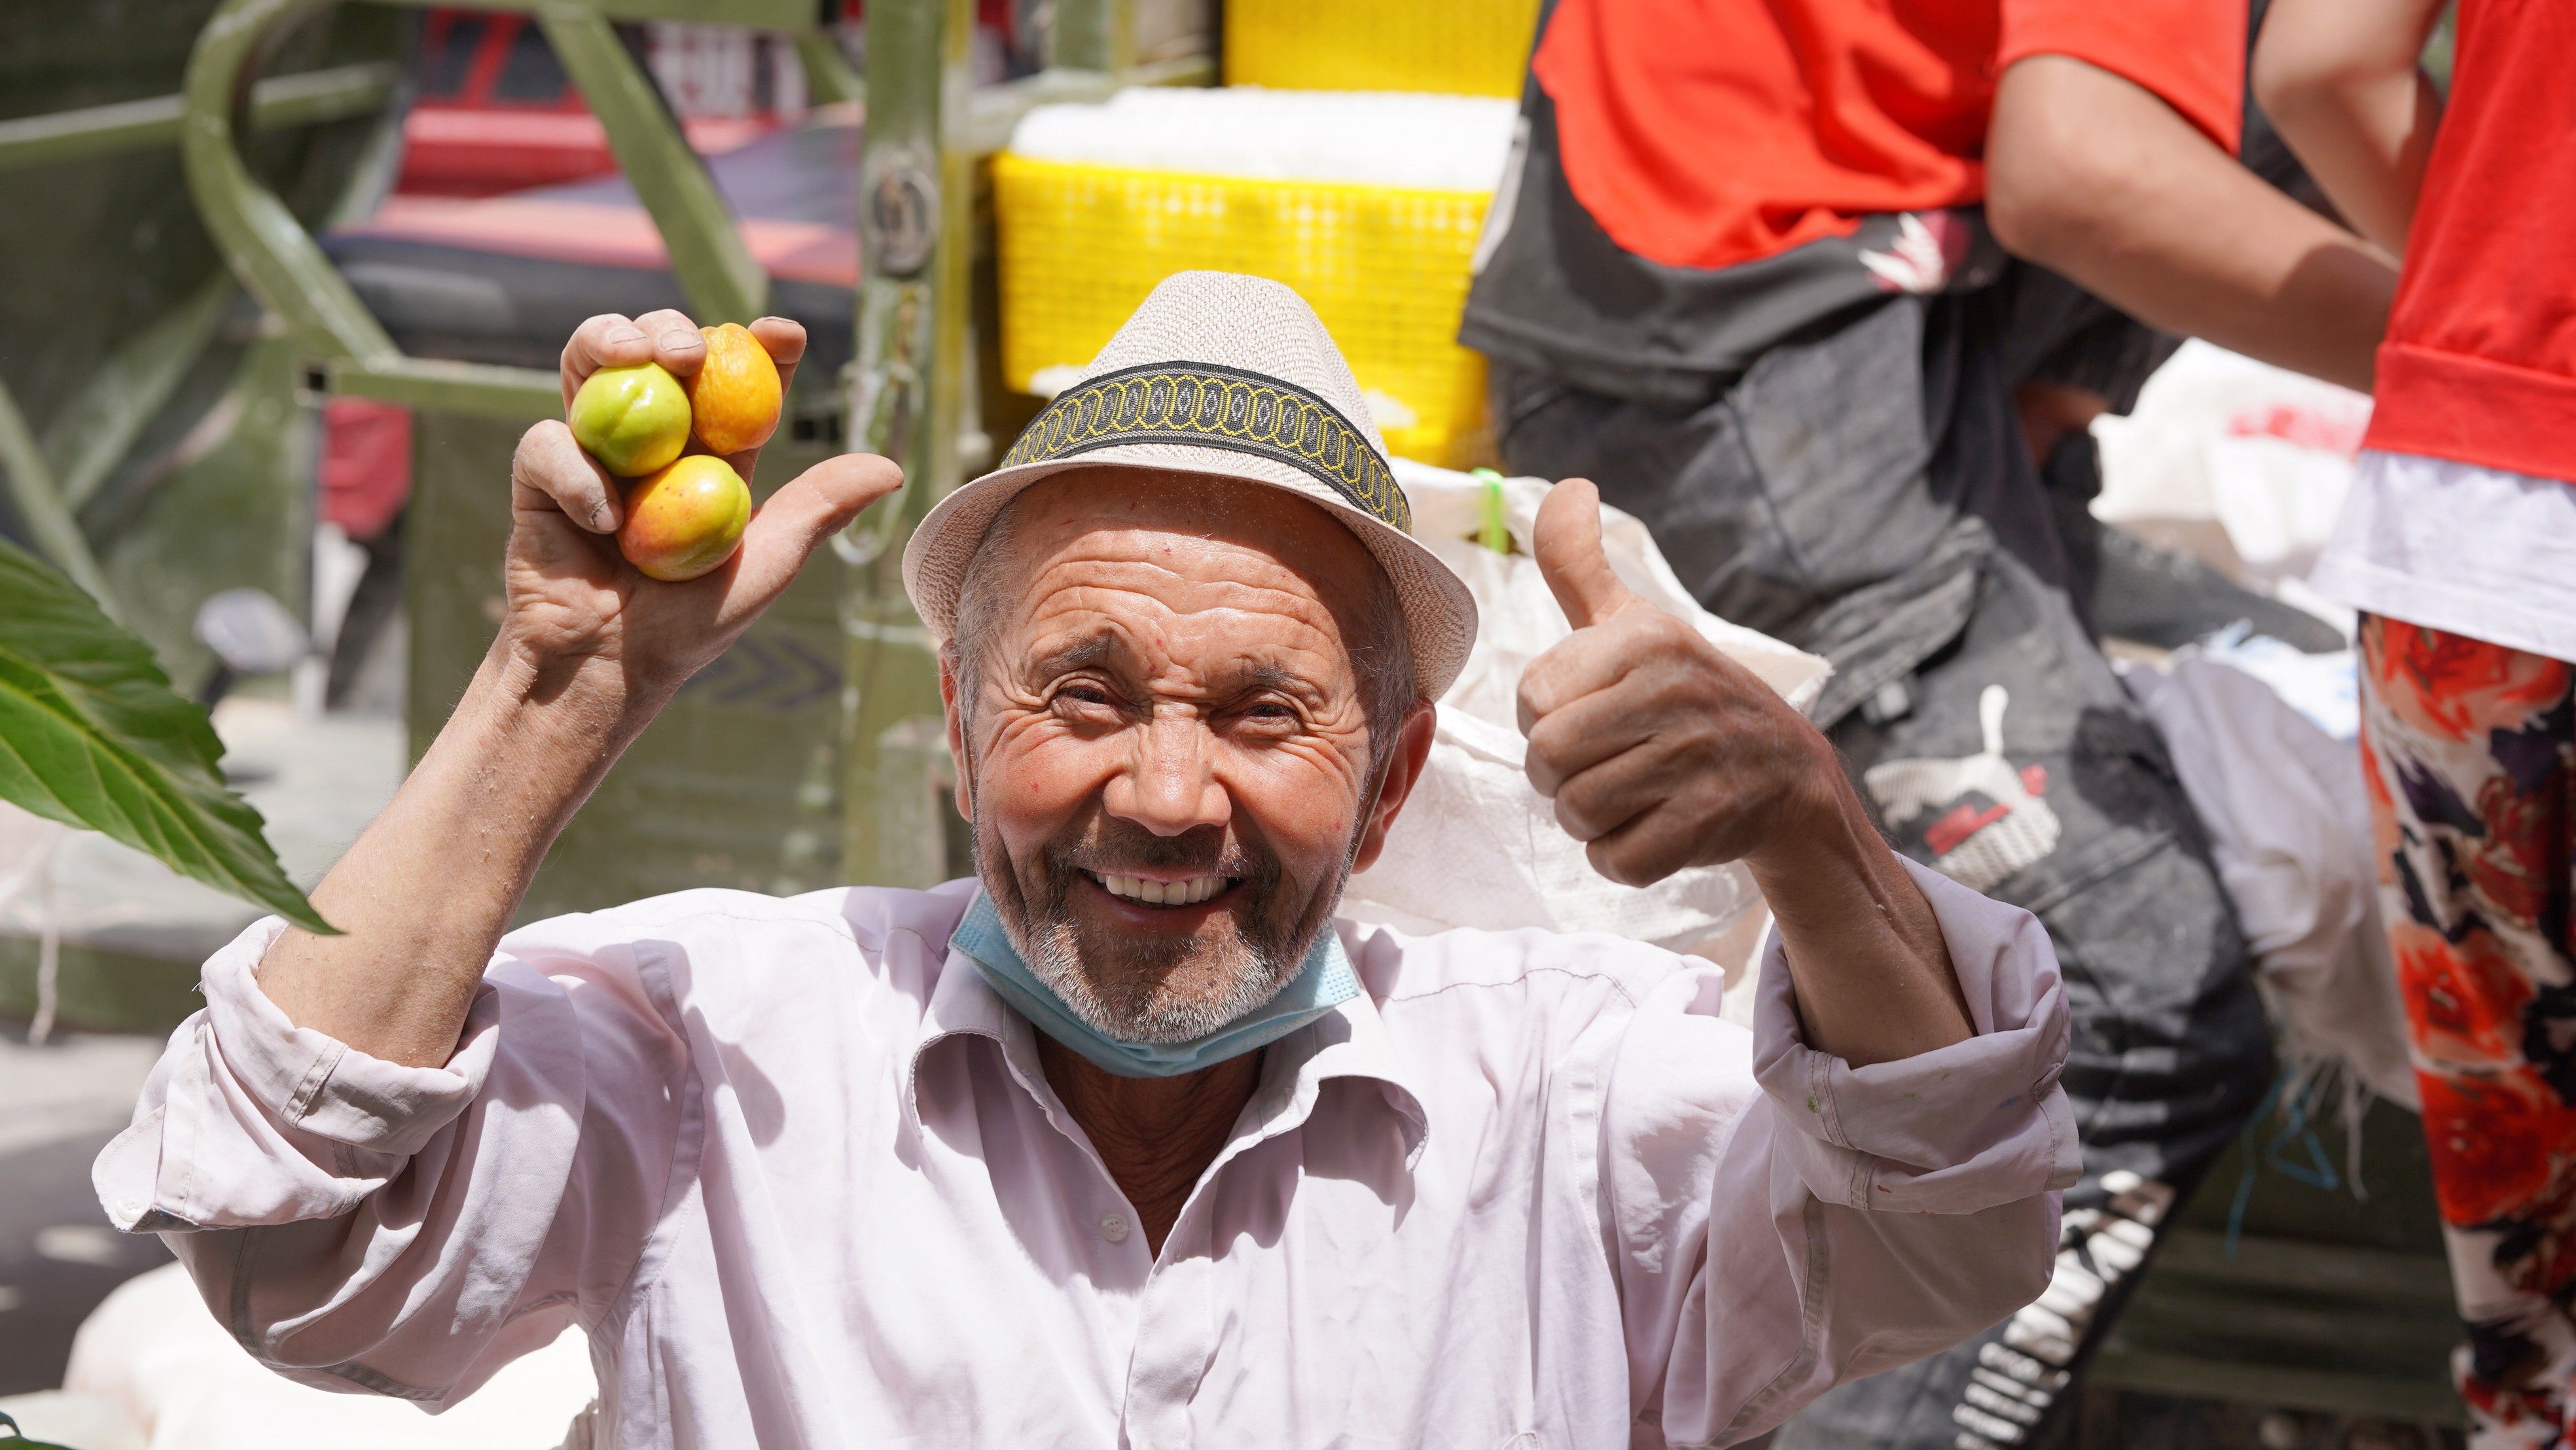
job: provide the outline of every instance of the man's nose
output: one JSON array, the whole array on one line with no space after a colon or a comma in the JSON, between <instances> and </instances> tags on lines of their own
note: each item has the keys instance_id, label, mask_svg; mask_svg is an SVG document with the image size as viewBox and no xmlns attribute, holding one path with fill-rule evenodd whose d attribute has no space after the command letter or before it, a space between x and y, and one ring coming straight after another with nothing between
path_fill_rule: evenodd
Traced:
<instances>
[{"instance_id":1,"label":"man's nose","mask_svg":"<svg viewBox=\"0 0 2576 1450\"><path fill-rule=\"evenodd\" d=\"M1213 743L1206 725L1195 718L1158 715L1141 730L1136 756L1127 769L1107 783L1103 803L1109 812L1162 836L1175 836L1200 827L1225 825L1232 815L1230 798L1213 773Z\"/></svg>"}]
</instances>

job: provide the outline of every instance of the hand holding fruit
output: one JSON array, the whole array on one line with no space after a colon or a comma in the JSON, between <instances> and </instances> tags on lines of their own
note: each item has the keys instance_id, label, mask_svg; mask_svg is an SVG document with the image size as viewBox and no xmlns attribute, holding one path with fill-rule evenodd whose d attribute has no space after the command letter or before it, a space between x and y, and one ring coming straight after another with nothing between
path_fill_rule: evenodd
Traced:
<instances>
[{"instance_id":1,"label":"hand holding fruit","mask_svg":"<svg viewBox=\"0 0 2576 1450\"><path fill-rule=\"evenodd\" d=\"M578 445L614 475L639 480L627 495L627 521L618 532L621 550L643 573L666 582L681 582L712 570L730 557L750 516L747 462L739 474L724 459L754 452L773 432L782 406L784 383L769 349L750 329L731 323L703 329L695 366L675 375L689 360L675 354L673 368L656 361L600 368L583 380L568 404L568 421ZM692 436L714 457L681 458ZM802 335L799 328L793 346L801 357Z\"/></svg>"},{"instance_id":2,"label":"hand holding fruit","mask_svg":"<svg viewBox=\"0 0 2576 1450\"><path fill-rule=\"evenodd\" d=\"M802 327L778 317L702 331L676 310L634 318L606 314L585 321L564 348L560 381L571 422L540 422L524 435L513 463L514 528L509 549L503 646L539 667L612 660L616 689L672 687L721 649L785 588L812 548L902 481L896 467L882 458L850 454L827 460L780 488L754 513L746 485L806 342ZM683 452L693 431L704 452ZM647 470L622 481L622 469Z\"/></svg>"}]
</instances>

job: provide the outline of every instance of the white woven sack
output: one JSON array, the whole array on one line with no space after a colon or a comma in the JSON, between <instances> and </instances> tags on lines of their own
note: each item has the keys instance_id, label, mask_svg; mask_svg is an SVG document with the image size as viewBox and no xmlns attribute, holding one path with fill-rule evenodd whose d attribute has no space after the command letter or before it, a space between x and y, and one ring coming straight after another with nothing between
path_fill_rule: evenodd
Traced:
<instances>
[{"instance_id":1,"label":"white woven sack","mask_svg":"<svg viewBox=\"0 0 2576 1450\"><path fill-rule=\"evenodd\" d=\"M1524 477L1503 482L1506 519L1517 550L1507 557L1476 544L1486 485L1471 476L1398 459L1394 470L1412 505L1413 532L1468 583L1480 610L1479 634L1465 670L1440 703L1432 755L1378 862L1349 881L1341 909L1354 918L1421 932L1460 927L1605 932L1708 958L1727 968L1731 984L1750 953L1759 895L1742 866L1691 868L1644 889L1620 886L1599 876L1524 775L1524 743L1516 724L1516 689L1525 666L1571 632L1527 549L1545 483ZM1712 643L1804 710L1819 693L1830 668L1824 660L1708 614L1684 591L1640 522L1605 507L1604 546L1616 574L1642 598L1695 624Z\"/></svg>"}]
</instances>

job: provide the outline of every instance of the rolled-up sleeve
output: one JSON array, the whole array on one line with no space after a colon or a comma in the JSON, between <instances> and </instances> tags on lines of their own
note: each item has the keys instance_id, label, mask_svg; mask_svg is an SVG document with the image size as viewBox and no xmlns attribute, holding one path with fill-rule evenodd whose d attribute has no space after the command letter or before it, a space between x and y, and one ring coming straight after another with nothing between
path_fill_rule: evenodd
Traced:
<instances>
[{"instance_id":1,"label":"rolled-up sleeve","mask_svg":"<svg viewBox=\"0 0 2576 1450\"><path fill-rule=\"evenodd\" d=\"M1752 1038L1718 1019L1716 984L1679 978L1643 1005L1620 1050L1605 1116L1605 1184L1616 1237L1636 1414L1674 1445L1730 1445L1770 1429L1835 1384L1935 1353L2004 1318L2046 1289L2057 1243L2058 1196L2081 1168L2072 1111L2058 1082L2068 1048L2069 1014L2053 950L2036 919L1907 862L1938 920L1976 1032L1966 1042L1861 1069L1805 1044L1790 976L1776 938L1767 946Z\"/></svg>"},{"instance_id":2,"label":"rolled-up sleeve","mask_svg":"<svg viewBox=\"0 0 2576 1450\"><path fill-rule=\"evenodd\" d=\"M392 1394L441 1409L576 1320L590 1326L616 1306L666 1196L680 1127L686 1055L627 944L585 941L580 917L514 933L486 973L453 1055L442 1067L400 1067L290 1022L257 986L258 963L284 930L274 918L255 925L205 965L206 1007L178 1028L147 1082L132 1125L102 1152L93 1173L103 1206L118 1228L163 1233L221 1323L256 1357L294 1379L326 1388Z\"/></svg>"}]
</instances>

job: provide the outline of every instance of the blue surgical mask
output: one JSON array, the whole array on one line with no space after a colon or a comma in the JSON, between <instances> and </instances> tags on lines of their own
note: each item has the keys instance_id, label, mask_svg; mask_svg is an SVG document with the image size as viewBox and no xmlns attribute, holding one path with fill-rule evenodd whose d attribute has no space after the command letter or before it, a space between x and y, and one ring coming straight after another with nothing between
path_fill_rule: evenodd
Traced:
<instances>
[{"instance_id":1,"label":"blue surgical mask","mask_svg":"<svg viewBox=\"0 0 2576 1450\"><path fill-rule=\"evenodd\" d=\"M1292 979L1265 1005L1201 1037L1178 1043L1129 1042L1103 1033L1069 1009L1032 971L1010 940L990 895L980 889L949 945L972 960L993 990L1041 1031L1106 1072L1126 1077L1167 1077L1188 1073L1260 1048L1321 1017L1358 994L1359 984L1337 934L1327 925Z\"/></svg>"}]
</instances>

